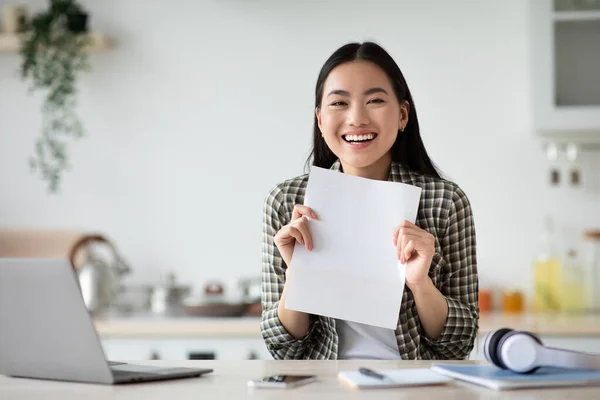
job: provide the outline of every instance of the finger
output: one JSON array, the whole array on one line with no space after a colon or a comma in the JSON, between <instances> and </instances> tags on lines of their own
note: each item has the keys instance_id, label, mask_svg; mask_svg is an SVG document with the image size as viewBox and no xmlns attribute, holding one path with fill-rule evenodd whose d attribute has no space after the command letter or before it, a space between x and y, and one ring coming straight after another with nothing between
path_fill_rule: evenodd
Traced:
<instances>
[{"instance_id":1,"label":"finger","mask_svg":"<svg viewBox=\"0 0 600 400\"><path fill-rule=\"evenodd\" d=\"M298 219L303 216L307 216L314 219L318 219L318 218L315 212L309 207L300 204L296 204L294 207L292 215L292 221L294 221Z\"/></svg>"},{"instance_id":2,"label":"finger","mask_svg":"<svg viewBox=\"0 0 600 400\"><path fill-rule=\"evenodd\" d=\"M394 234L394 244L397 248L397 256L400 261L403 247L402 238L402 230L401 226L399 226L395 229Z\"/></svg>"},{"instance_id":3,"label":"finger","mask_svg":"<svg viewBox=\"0 0 600 400\"><path fill-rule=\"evenodd\" d=\"M403 226L398 226L395 231L394 239L394 243L398 248L399 251L403 248L402 237L408 234L407 229L402 227Z\"/></svg>"},{"instance_id":4,"label":"finger","mask_svg":"<svg viewBox=\"0 0 600 400\"><path fill-rule=\"evenodd\" d=\"M397 245L398 239L399 231L401 227L399 226L397 226L394 230L392 238L393 238L393 244L396 245Z\"/></svg>"},{"instance_id":5,"label":"finger","mask_svg":"<svg viewBox=\"0 0 600 400\"><path fill-rule=\"evenodd\" d=\"M400 227L410 228L414 228L421 229L415 224L405 219L401 222Z\"/></svg>"},{"instance_id":6,"label":"finger","mask_svg":"<svg viewBox=\"0 0 600 400\"><path fill-rule=\"evenodd\" d=\"M413 227L405 226L404 224L400 224L400 225L396 227L393 233L393 242L395 246L398 242L398 237L404 235L402 234L426 235L428 234L428 232L423 230L415 225Z\"/></svg>"},{"instance_id":7,"label":"finger","mask_svg":"<svg viewBox=\"0 0 600 400\"><path fill-rule=\"evenodd\" d=\"M306 244L306 249L310 251L314 248L313 247L312 235L311 235L307 221L303 216L302 218L296 221L293 226L299 231L300 231L303 237L303 239Z\"/></svg>"},{"instance_id":8,"label":"finger","mask_svg":"<svg viewBox=\"0 0 600 400\"><path fill-rule=\"evenodd\" d=\"M302 244L305 244L302 233L296 227L290 226L287 234L292 237L297 241Z\"/></svg>"},{"instance_id":9,"label":"finger","mask_svg":"<svg viewBox=\"0 0 600 400\"><path fill-rule=\"evenodd\" d=\"M405 263L412 253L408 253L408 257L406 257L406 246L412 239L413 243L413 250L414 248L414 244L418 242L421 238L417 235L404 233L399 236L397 247L398 259L403 263Z\"/></svg>"},{"instance_id":10,"label":"finger","mask_svg":"<svg viewBox=\"0 0 600 400\"><path fill-rule=\"evenodd\" d=\"M407 221L404 221L407 223L402 223L399 228L404 232L411 233L413 233L421 235L426 235L430 233L426 230L421 228Z\"/></svg>"},{"instance_id":11,"label":"finger","mask_svg":"<svg viewBox=\"0 0 600 400\"><path fill-rule=\"evenodd\" d=\"M403 256L404 262L402 263L405 263L409 261L412 255L414 250L415 242L414 240L409 240L403 250Z\"/></svg>"},{"instance_id":12,"label":"finger","mask_svg":"<svg viewBox=\"0 0 600 400\"><path fill-rule=\"evenodd\" d=\"M278 245L286 245L293 241L298 241L302 243L302 235L294 226L287 225L282 228L276 235L274 238L275 243Z\"/></svg>"},{"instance_id":13,"label":"finger","mask_svg":"<svg viewBox=\"0 0 600 400\"><path fill-rule=\"evenodd\" d=\"M398 227L397 230L395 238L395 244L397 248L397 254L398 260L399 260L403 263L405 262L404 261L402 257L403 251L404 246L405 244L402 239L404 235L401 227Z\"/></svg>"}]
</instances>

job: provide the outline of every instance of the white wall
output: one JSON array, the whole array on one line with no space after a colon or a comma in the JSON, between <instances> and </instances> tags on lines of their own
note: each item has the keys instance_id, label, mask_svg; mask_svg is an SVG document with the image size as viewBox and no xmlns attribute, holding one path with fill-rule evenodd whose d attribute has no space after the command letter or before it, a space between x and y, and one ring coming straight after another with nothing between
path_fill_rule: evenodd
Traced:
<instances>
[{"instance_id":1,"label":"white wall","mask_svg":"<svg viewBox=\"0 0 600 400\"><path fill-rule=\"evenodd\" d=\"M598 154L586 154L585 189L550 189L546 184L546 161L532 130L528 6L526 1L276 1L186 0L151 2L139 0L84 1L91 13L93 29L109 33L119 41L113 52L92 55L94 71L81 79L79 111L87 131L85 139L70 147L73 169L64 178L61 195L48 195L43 182L29 172L27 162L40 128L40 97L31 97L17 75L19 56L0 53L0 227L75 227L108 233L133 264L138 278L152 276L151 271L176 270L180 280L200 286L213 277L233 285L239 276L258 276L260 272L261 210L266 192L279 181L301 173L310 145L315 82L321 64L340 45L349 41L375 39L396 58L411 87L420 119L423 138L433 160L469 194L477 226L480 275L483 284L507 285L529 291L531 280L531 253L539 220L546 211L556 214L571 232L600 224L598 177ZM46 2L28 1L33 8Z\"/></svg>"}]
</instances>

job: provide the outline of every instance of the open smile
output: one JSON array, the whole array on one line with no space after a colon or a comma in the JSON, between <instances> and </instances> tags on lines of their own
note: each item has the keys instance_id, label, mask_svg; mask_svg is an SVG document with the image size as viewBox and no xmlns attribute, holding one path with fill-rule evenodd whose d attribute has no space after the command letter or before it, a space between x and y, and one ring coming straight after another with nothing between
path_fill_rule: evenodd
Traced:
<instances>
[{"instance_id":1,"label":"open smile","mask_svg":"<svg viewBox=\"0 0 600 400\"><path fill-rule=\"evenodd\" d=\"M351 144L367 143L373 140L377 137L376 133L370 132L372 133L358 134L346 134L342 135L342 138L347 142Z\"/></svg>"}]
</instances>

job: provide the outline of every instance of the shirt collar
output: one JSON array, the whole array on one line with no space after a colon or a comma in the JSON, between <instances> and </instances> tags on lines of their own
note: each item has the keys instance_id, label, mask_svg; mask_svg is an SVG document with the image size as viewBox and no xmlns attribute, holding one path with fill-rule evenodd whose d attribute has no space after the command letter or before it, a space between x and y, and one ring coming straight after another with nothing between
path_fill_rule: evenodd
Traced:
<instances>
[{"instance_id":1,"label":"shirt collar","mask_svg":"<svg viewBox=\"0 0 600 400\"><path fill-rule=\"evenodd\" d=\"M413 173L397 161L392 161L388 181L395 182L399 182L413 185L415 184L414 180ZM338 172L342 172L342 168L340 160L336 158L336 160L329 169Z\"/></svg>"}]
</instances>

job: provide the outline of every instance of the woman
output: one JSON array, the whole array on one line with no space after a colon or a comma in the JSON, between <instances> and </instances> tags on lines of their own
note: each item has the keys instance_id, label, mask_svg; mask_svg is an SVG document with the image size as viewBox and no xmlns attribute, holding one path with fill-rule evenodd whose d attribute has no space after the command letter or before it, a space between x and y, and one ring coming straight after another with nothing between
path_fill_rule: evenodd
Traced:
<instances>
[{"instance_id":1,"label":"woman","mask_svg":"<svg viewBox=\"0 0 600 400\"><path fill-rule=\"evenodd\" d=\"M396 246L399 261L406 264L406 283L397 328L392 330L285 309L287 267L290 263L295 243L300 242L309 252L313 245L307 218L318 219L314 211L303 205L308 174L282 182L272 189L265 201L263 227L262 314L261 329L267 347L275 359L465 359L472 350L478 327L478 289L475 230L470 204L464 192L455 184L441 178L428 156L420 137L419 125L413 100L402 73L388 53L376 43L350 43L338 49L324 64L317 80L315 101L314 146L312 154L313 165L365 178L401 182L421 187L422 191L416 223L400 220L394 232L390 232L390 246Z\"/></svg>"}]
</instances>

